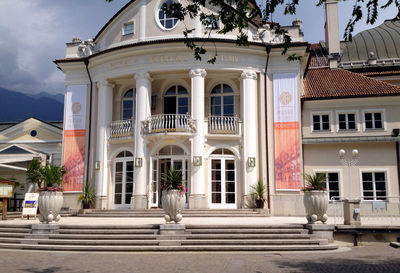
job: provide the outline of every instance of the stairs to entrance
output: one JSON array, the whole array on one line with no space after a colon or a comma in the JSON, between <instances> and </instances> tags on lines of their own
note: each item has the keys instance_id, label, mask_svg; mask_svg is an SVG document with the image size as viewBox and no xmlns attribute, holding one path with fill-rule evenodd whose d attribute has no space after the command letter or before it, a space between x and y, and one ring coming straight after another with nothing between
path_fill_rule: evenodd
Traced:
<instances>
[{"instance_id":1,"label":"stairs to entrance","mask_svg":"<svg viewBox=\"0 0 400 273\"><path fill-rule=\"evenodd\" d=\"M182 212L184 217L264 217L268 216L266 210L254 209L186 209ZM164 217L164 211L161 209L150 209L146 210L88 210L83 213L78 214L79 217Z\"/></svg>"},{"instance_id":2,"label":"stairs to entrance","mask_svg":"<svg viewBox=\"0 0 400 273\"><path fill-rule=\"evenodd\" d=\"M326 239L314 239L302 225L273 225L269 226L251 225L232 226L228 225L187 225L184 234L174 235L159 235L159 225L142 225L138 226L108 225L61 225L57 234L31 234L31 225L0 225L0 249L15 249L61 251L85 251L132 252L193 251L312 251L333 250L339 247L334 244L329 244Z\"/></svg>"}]
</instances>

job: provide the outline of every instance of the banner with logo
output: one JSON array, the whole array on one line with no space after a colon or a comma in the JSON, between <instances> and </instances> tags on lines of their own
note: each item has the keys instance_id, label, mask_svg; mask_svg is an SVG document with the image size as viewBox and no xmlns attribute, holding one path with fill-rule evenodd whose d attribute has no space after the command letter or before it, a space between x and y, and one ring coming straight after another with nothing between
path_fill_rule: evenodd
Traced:
<instances>
[{"instance_id":1,"label":"banner with logo","mask_svg":"<svg viewBox=\"0 0 400 273\"><path fill-rule=\"evenodd\" d=\"M301 186L300 148L299 125L299 117L297 83L297 77L295 73L286 73L282 74L274 74L273 79L274 113L274 138L275 160L275 185L277 190L299 190Z\"/></svg>"},{"instance_id":2,"label":"banner with logo","mask_svg":"<svg viewBox=\"0 0 400 273\"><path fill-rule=\"evenodd\" d=\"M64 128L63 157L63 163L66 170L66 173L63 178L63 190L66 192L71 192L82 191L84 182L84 171L86 132L86 99L87 89L86 85L72 85L67 88L65 103L66 103L64 118L65 125Z\"/></svg>"}]
</instances>

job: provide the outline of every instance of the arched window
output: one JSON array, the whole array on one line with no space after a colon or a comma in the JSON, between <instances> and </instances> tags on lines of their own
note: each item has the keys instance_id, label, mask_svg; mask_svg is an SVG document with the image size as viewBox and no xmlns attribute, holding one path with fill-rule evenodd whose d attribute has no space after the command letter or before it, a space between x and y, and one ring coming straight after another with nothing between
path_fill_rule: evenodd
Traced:
<instances>
[{"instance_id":1,"label":"arched window","mask_svg":"<svg viewBox=\"0 0 400 273\"><path fill-rule=\"evenodd\" d=\"M162 7L164 3L168 6L175 2L171 0L168 0L163 3L160 6L158 13L158 18L159 22L163 28L169 30L175 27L178 22L178 19L170 15L163 11Z\"/></svg>"},{"instance_id":2,"label":"arched window","mask_svg":"<svg viewBox=\"0 0 400 273\"><path fill-rule=\"evenodd\" d=\"M177 85L171 87L166 91L164 99L164 114L185 114L189 112L189 93L183 86Z\"/></svg>"},{"instance_id":3,"label":"arched window","mask_svg":"<svg viewBox=\"0 0 400 273\"><path fill-rule=\"evenodd\" d=\"M233 90L229 85L225 84L219 84L213 88L211 92L210 105L210 112L212 116L234 116L234 97Z\"/></svg>"},{"instance_id":4,"label":"arched window","mask_svg":"<svg viewBox=\"0 0 400 273\"><path fill-rule=\"evenodd\" d=\"M134 167L133 154L129 151L126 150L119 153L114 160L114 208L129 208L133 191L134 191L134 185L133 181L134 175Z\"/></svg>"},{"instance_id":5,"label":"arched window","mask_svg":"<svg viewBox=\"0 0 400 273\"><path fill-rule=\"evenodd\" d=\"M126 91L122 99L122 111L121 116L123 120L130 119L134 117L135 111L135 94L134 89L128 89L130 90Z\"/></svg>"}]
</instances>

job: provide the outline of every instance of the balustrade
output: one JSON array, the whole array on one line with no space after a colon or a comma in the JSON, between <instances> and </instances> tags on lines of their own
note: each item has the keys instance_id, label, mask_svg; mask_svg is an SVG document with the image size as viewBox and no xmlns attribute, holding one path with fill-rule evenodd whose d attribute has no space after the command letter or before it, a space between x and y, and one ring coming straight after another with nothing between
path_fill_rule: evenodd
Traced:
<instances>
[{"instance_id":1,"label":"balustrade","mask_svg":"<svg viewBox=\"0 0 400 273\"><path fill-rule=\"evenodd\" d=\"M208 130L209 134L222 134L235 135L239 134L239 119L238 117L228 116L209 116L208 119Z\"/></svg>"},{"instance_id":2,"label":"balustrade","mask_svg":"<svg viewBox=\"0 0 400 273\"><path fill-rule=\"evenodd\" d=\"M120 138L129 137L133 136L134 130L134 120L132 119L126 119L128 120L124 120L112 121L110 127L110 138Z\"/></svg>"},{"instance_id":3,"label":"balustrade","mask_svg":"<svg viewBox=\"0 0 400 273\"><path fill-rule=\"evenodd\" d=\"M158 133L179 132L194 132L195 130L193 121L189 115L185 114L161 114L157 115L153 115L147 120L143 124L143 128L145 133L150 134Z\"/></svg>"}]
</instances>

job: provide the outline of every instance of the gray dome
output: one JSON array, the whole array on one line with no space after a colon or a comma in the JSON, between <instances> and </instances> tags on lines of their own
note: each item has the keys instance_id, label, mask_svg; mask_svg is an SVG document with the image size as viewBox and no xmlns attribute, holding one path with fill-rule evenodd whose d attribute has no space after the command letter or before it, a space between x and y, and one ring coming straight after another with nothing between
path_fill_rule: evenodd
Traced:
<instances>
[{"instance_id":1,"label":"gray dome","mask_svg":"<svg viewBox=\"0 0 400 273\"><path fill-rule=\"evenodd\" d=\"M343 49L341 58L341 62L368 61L371 51L377 60L388 59L396 59L400 58L400 21L386 20L384 23L374 28L363 31L354 36L352 42L345 42L342 48Z\"/></svg>"}]
</instances>

